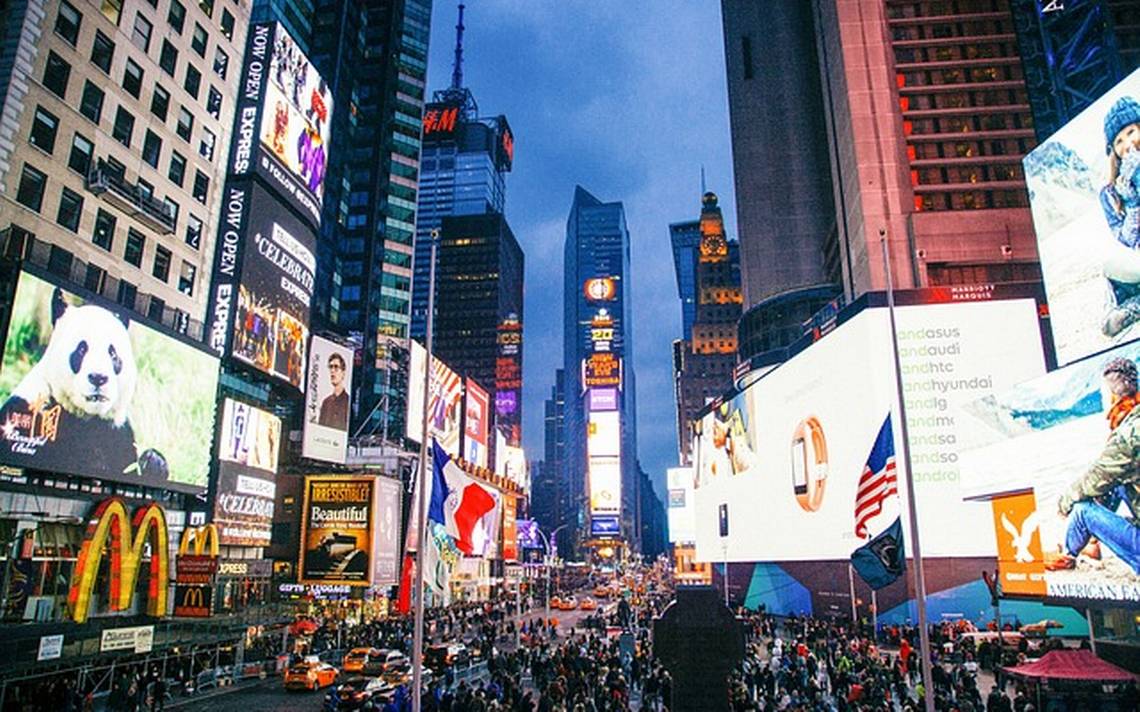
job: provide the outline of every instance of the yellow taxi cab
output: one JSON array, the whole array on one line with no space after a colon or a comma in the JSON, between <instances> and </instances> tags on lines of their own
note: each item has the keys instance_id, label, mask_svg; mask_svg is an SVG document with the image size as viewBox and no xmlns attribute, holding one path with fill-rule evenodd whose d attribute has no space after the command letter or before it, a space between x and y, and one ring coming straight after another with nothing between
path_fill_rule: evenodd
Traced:
<instances>
[{"instance_id":1,"label":"yellow taxi cab","mask_svg":"<svg viewBox=\"0 0 1140 712\"><path fill-rule=\"evenodd\" d=\"M604 585L600 584L594 588L593 593L594 598L601 599L605 599L610 595L610 591L608 587Z\"/></svg>"},{"instance_id":2,"label":"yellow taxi cab","mask_svg":"<svg viewBox=\"0 0 1140 712\"><path fill-rule=\"evenodd\" d=\"M374 648L364 647L358 647L350 650L344 657L342 663L342 670L346 673L361 673L370 654L374 652Z\"/></svg>"},{"instance_id":3,"label":"yellow taxi cab","mask_svg":"<svg viewBox=\"0 0 1140 712\"><path fill-rule=\"evenodd\" d=\"M557 610L561 610L562 602L559 597L555 596L555 597L550 598L549 605L551 609Z\"/></svg>"},{"instance_id":4,"label":"yellow taxi cab","mask_svg":"<svg viewBox=\"0 0 1140 712\"><path fill-rule=\"evenodd\" d=\"M331 665L320 661L315 658L306 658L303 662L296 663L288 668L284 676L284 685L287 690L301 689L310 690L316 690L334 683L339 675L337 669Z\"/></svg>"},{"instance_id":5,"label":"yellow taxi cab","mask_svg":"<svg viewBox=\"0 0 1140 712\"><path fill-rule=\"evenodd\" d=\"M597 609L598 605L595 599L589 597L585 597L582 601L580 605L580 609L584 611L592 611Z\"/></svg>"},{"instance_id":6,"label":"yellow taxi cab","mask_svg":"<svg viewBox=\"0 0 1140 712\"><path fill-rule=\"evenodd\" d=\"M561 599L559 609L563 611L572 611L577 609L578 603L574 596L569 596Z\"/></svg>"}]
</instances>

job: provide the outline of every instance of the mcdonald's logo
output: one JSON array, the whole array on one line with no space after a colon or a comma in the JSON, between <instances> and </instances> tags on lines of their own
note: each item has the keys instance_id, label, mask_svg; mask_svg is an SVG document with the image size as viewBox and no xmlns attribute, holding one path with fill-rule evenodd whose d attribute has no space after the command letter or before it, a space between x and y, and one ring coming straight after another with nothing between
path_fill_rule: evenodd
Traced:
<instances>
[{"instance_id":1,"label":"mcdonald's logo","mask_svg":"<svg viewBox=\"0 0 1140 712\"><path fill-rule=\"evenodd\" d=\"M211 586L195 586L178 586L178 599L174 608L174 615L184 617L209 617L211 613L212 590Z\"/></svg>"},{"instance_id":2,"label":"mcdonald's logo","mask_svg":"<svg viewBox=\"0 0 1140 712\"><path fill-rule=\"evenodd\" d=\"M110 549L110 607L112 611L126 610L131 606L144 548L149 539L151 552L149 576L147 614L154 617L166 615L168 572L169 568L168 533L164 510L153 502L137 509L132 521L125 500L115 497L99 503L89 522L76 565L68 598L73 620L78 623L85 622L105 547Z\"/></svg>"},{"instance_id":3,"label":"mcdonald's logo","mask_svg":"<svg viewBox=\"0 0 1140 712\"><path fill-rule=\"evenodd\" d=\"M186 528L180 541L178 555L183 556L190 554L197 556L207 555L215 558L219 556L219 537L217 529L213 523L201 526Z\"/></svg>"}]
</instances>

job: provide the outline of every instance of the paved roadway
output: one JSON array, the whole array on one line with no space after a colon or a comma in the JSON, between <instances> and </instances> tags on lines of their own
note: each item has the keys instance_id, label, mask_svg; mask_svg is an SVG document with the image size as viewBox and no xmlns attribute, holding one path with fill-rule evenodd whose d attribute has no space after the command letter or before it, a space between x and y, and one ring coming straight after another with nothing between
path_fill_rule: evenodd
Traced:
<instances>
[{"instance_id":1,"label":"paved roadway","mask_svg":"<svg viewBox=\"0 0 1140 712\"><path fill-rule=\"evenodd\" d=\"M254 683L246 683L203 696L175 700L170 706L184 710L206 709L210 712L276 712L297 711L320 712L328 687L318 692L288 692L284 690L281 679L277 677ZM571 627L578 626L581 620L592 613L580 611L552 611L550 616L559 620L560 636L565 636ZM527 620L543 616L543 608L539 607L525 613ZM513 640L504 648L513 649Z\"/></svg>"}]
</instances>

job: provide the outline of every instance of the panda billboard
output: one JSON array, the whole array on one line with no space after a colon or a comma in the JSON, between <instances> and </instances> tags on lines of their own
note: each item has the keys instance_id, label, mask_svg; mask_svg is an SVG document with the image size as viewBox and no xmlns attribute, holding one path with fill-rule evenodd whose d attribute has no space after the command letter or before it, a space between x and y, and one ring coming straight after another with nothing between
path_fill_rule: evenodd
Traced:
<instances>
[{"instance_id":1,"label":"panda billboard","mask_svg":"<svg viewBox=\"0 0 1140 712\"><path fill-rule=\"evenodd\" d=\"M3 464L194 493L207 490L218 377L218 360L191 343L128 318L125 311L63 289L39 272L25 268L18 281L10 313L0 374L0 460Z\"/></svg>"},{"instance_id":2,"label":"panda billboard","mask_svg":"<svg viewBox=\"0 0 1140 712\"><path fill-rule=\"evenodd\" d=\"M208 344L220 356L228 355L304 392L310 310L316 273L315 238L313 231L270 194L253 181L231 180L226 183L222 219L220 224L209 315Z\"/></svg>"}]
</instances>

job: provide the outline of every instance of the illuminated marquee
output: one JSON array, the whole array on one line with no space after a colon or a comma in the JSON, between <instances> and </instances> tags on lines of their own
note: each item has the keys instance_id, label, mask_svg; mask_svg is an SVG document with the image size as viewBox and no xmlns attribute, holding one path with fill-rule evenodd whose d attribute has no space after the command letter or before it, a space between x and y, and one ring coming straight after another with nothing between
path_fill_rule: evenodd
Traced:
<instances>
[{"instance_id":1,"label":"illuminated marquee","mask_svg":"<svg viewBox=\"0 0 1140 712\"><path fill-rule=\"evenodd\" d=\"M586 279L583 289L586 298L591 301L613 301L616 297L616 281L611 277Z\"/></svg>"},{"instance_id":2,"label":"illuminated marquee","mask_svg":"<svg viewBox=\"0 0 1140 712\"><path fill-rule=\"evenodd\" d=\"M215 558L219 556L219 537L216 526L211 524L186 528L180 541L178 555L183 556L189 555L200 556L209 556Z\"/></svg>"},{"instance_id":3,"label":"illuminated marquee","mask_svg":"<svg viewBox=\"0 0 1140 712\"><path fill-rule=\"evenodd\" d=\"M587 388L621 386L622 380L622 366L621 359L609 352L601 352L593 354L583 361L583 386Z\"/></svg>"},{"instance_id":4,"label":"illuminated marquee","mask_svg":"<svg viewBox=\"0 0 1140 712\"><path fill-rule=\"evenodd\" d=\"M450 134L454 133L458 119L459 107L454 105L427 105L423 119L423 133L425 137L435 134Z\"/></svg>"},{"instance_id":5,"label":"illuminated marquee","mask_svg":"<svg viewBox=\"0 0 1140 712\"><path fill-rule=\"evenodd\" d=\"M131 606L144 547L149 538L151 552L149 578L147 614L156 618L166 614L168 569L168 533L164 510L153 502L136 510L133 520L129 517L126 503L122 498L117 497L102 501L94 511L76 564L67 600L75 623L83 623L87 620L90 601L99 571L104 548L109 544L111 558L109 589L111 611L124 611Z\"/></svg>"}]
</instances>

